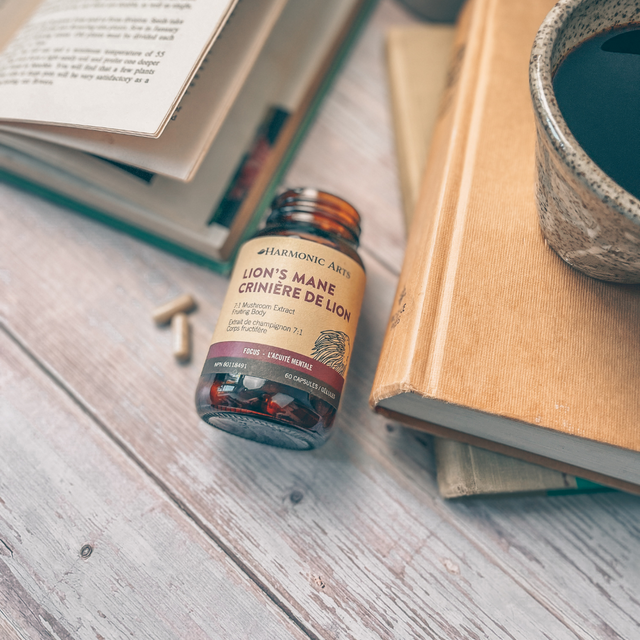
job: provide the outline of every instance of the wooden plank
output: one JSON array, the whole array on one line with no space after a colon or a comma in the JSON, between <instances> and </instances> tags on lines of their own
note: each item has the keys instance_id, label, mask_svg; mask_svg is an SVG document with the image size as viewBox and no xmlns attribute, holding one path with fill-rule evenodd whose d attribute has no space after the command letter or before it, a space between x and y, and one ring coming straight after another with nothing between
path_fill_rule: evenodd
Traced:
<instances>
[{"instance_id":1,"label":"wooden plank","mask_svg":"<svg viewBox=\"0 0 640 640\"><path fill-rule=\"evenodd\" d=\"M324 449L307 453L283 451L247 442L212 429L197 419L193 407L193 392L202 361L180 367L173 362L168 332L154 327L149 314L158 303L188 289L200 300L199 311L193 315L195 352L203 355L227 281L74 215L5 188L0 188L0 219L4 230L1 251L4 286L0 298L0 313L9 329L163 487L254 576L280 598L313 634L322 637L468 637L473 633L495 636L571 638L595 632L593 622L577 623L600 598L598 575L577 573L561 542L552 560L564 568L581 595L570 614L563 613L566 599L533 563L530 571L541 586L537 592L521 574L529 570L516 555L503 559L500 543L477 527L465 530L438 499L433 477L422 469L410 481L401 458L417 448L414 435L396 442L382 421L368 410L367 396L396 279L373 261L367 261L369 281L363 317L336 435ZM637 575L635 565L621 568L621 581L629 586ZM531 556L549 552L533 539L526 549ZM629 543L629 531L618 525L612 533ZM615 630L620 628L615 612L604 617ZM629 597L620 599L619 607L634 611Z\"/></svg>"},{"instance_id":2,"label":"wooden plank","mask_svg":"<svg viewBox=\"0 0 640 640\"><path fill-rule=\"evenodd\" d=\"M275 450L236 439L209 428L196 419L191 401L202 359L180 368L172 362L169 333L155 328L147 315L154 306L188 289L196 293L201 307L193 317L195 352L203 357L225 288L224 280L101 227L0 186L0 317L8 328L112 434L127 452L254 576L280 597L314 634L323 637L494 638L636 638L639 606L634 593L640 577L637 554L640 511L637 499L621 495L447 504L437 497L427 440L404 429L388 429L384 421L370 414L366 401L395 279L370 260L368 294L337 434L323 450L304 454ZM372 43L354 56L344 75L354 80L333 93L289 177L289 183L324 187L353 200L365 217L364 247L398 270L401 217L392 161L382 153L383 142L368 142L358 110L369 112L371 130L391 127L366 85L369 76L355 67L383 58ZM384 1L372 24L381 27L402 12Z\"/></svg>"},{"instance_id":3,"label":"wooden plank","mask_svg":"<svg viewBox=\"0 0 640 640\"><path fill-rule=\"evenodd\" d=\"M424 456L431 448L432 437L395 424L389 424L389 433L376 432L366 448L410 491L419 493L425 507L436 511L458 531L463 532L485 557L573 629L579 638L613 638L624 640L640 635L640 604L636 598L636 586L640 581L640 559L637 553L640 543L640 501L637 496L621 493L588 494L550 497L508 497L446 501L435 495L425 496L425 474L435 475L433 460ZM386 446L390 450L385 454L379 454Z\"/></svg>"},{"instance_id":4,"label":"wooden plank","mask_svg":"<svg viewBox=\"0 0 640 640\"><path fill-rule=\"evenodd\" d=\"M0 637L9 640L32 638L219 638L307 638L239 568L190 521L45 373L0 331L0 600Z\"/></svg>"},{"instance_id":5,"label":"wooden plank","mask_svg":"<svg viewBox=\"0 0 640 640\"><path fill-rule=\"evenodd\" d=\"M5 640L23 640L24 636L22 638L19 636L17 631L10 621L5 618L0 610L0 636Z\"/></svg>"}]
</instances>

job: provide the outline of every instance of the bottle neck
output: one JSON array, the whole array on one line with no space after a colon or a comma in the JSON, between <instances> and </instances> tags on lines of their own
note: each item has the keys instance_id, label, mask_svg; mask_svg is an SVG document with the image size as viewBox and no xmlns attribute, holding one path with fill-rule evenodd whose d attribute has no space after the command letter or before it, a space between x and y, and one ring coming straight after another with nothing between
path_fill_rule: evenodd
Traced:
<instances>
[{"instance_id":1,"label":"bottle neck","mask_svg":"<svg viewBox=\"0 0 640 640\"><path fill-rule=\"evenodd\" d=\"M354 248L358 248L360 232L360 217L356 210L347 202L333 195L313 189L304 188L289 190L276 197L272 204L272 210L266 222L266 229L273 227L293 227L302 226L314 229L330 236L339 238Z\"/></svg>"}]
</instances>

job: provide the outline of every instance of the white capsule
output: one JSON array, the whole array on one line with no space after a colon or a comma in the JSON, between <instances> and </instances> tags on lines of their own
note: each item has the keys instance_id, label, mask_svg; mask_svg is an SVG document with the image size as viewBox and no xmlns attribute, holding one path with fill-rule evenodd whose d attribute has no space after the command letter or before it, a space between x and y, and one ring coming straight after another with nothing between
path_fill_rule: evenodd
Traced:
<instances>
[{"instance_id":1,"label":"white capsule","mask_svg":"<svg viewBox=\"0 0 640 640\"><path fill-rule=\"evenodd\" d=\"M153 320L158 324L164 324L171 320L174 315L180 312L190 312L195 306L195 299L189 294L184 294L167 303L156 308L152 314Z\"/></svg>"},{"instance_id":2,"label":"white capsule","mask_svg":"<svg viewBox=\"0 0 640 640\"><path fill-rule=\"evenodd\" d=\"M190 328L187 316L182 311L173 316L171 320L172 342L172 348L174 357L180 361L187 361L190 357L191 353L190 336Z\"/></svg>"}]
</instances>

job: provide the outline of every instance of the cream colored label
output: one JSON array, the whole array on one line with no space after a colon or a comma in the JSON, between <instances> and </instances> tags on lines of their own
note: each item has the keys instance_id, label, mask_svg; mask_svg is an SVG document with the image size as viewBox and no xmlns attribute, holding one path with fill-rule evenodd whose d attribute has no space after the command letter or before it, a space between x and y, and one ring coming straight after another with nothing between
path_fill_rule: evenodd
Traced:
<instances>
[{"instance_id":1,"label":"cream colored label","mask_svg":"<svg viewBox=\"0 0 640 640\"><path fill-rule=\"evenodd\" d=\"M271 379L314 393L337 406L351 356L365 284L365 272L354 260L336 250L317 243L296 238L267 236L248 241L241 249L215 331L204 372L236 373Z\"/></svg>"}]
</instances>

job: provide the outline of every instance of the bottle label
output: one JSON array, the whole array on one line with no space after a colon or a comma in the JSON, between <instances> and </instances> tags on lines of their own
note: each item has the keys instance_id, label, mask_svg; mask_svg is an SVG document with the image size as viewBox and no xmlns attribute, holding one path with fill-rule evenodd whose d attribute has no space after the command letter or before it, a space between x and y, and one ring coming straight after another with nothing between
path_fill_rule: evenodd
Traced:
<instances>
[{"instance_id":1,"label":"bottle label","mask_svg":"<svg viewBox=\"0 0 640 640\"><path fill-rule=\"evenodd\" d=\"M312 241L289 237L267 236L249 240L241 249L230 280L229 289L222 307L202 374L227 373L271 380L309 392L321 398L334 407L338 407L352 351L365 284L365 273L361 266L348 256L334 249Z\"/></svg>"}]
</instances>

